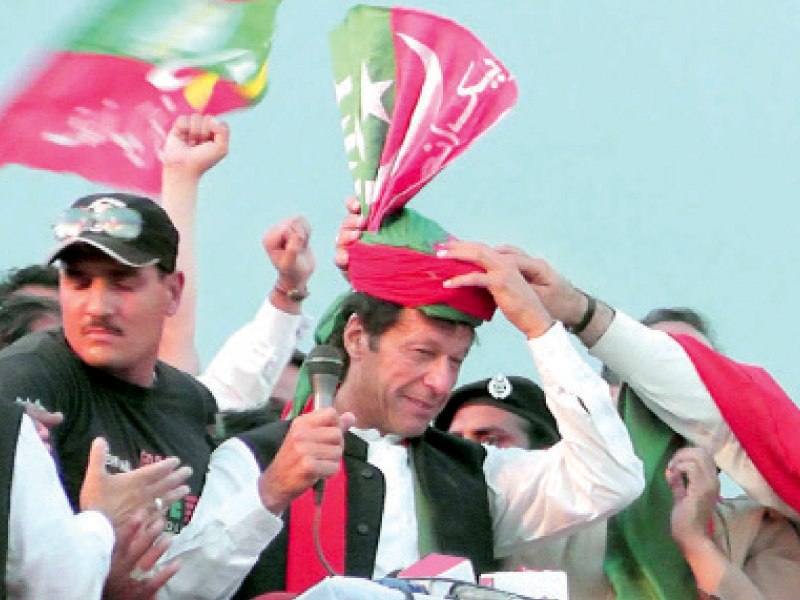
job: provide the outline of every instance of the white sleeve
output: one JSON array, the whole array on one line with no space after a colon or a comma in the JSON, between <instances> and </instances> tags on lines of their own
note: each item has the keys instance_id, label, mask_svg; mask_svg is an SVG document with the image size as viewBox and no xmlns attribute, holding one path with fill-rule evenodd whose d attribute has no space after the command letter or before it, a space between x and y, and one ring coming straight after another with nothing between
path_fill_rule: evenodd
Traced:
<instances>
[{"instance_id":1,"label":"white sleeve","mask_svg":"<svg viewBox=\"0 0 800 600\"><path fill-rule=\"evenodd\" d=\"M198 378L211 392L216 399L218 410L243 410L257 408L265 404L282 371L289 361L292 352L309 327L312 319L303 315L294 315L278 310L267 299L262 305L254 319L230 336L206 369Z\"/></svg>"},{"instance_id":2,"label":"white sleeve","mask_svg":"<svg viewBox=\"0 0 800 600\"><path fill-rule=\"evenodd\" d=\"M7 585L11 597L68 600L100 599L108 572L114 541L114 531L106 516L93 510L74 515L62 487L53 461L27 416L23 416L17 446L11 489L9 524L9 551L7 561Z\"/></svg>"},{"instance_id":3,"label":"white sleeve","mask_svg":"<svg viewBox=\"0 0 800 600\"><path fill-rule=\"evenodd\" d=\"M775 509L796 520L799 516L773 490L759 472L725 421L688 356L679 343L666 333L648 328L618 311L608 330L589 352L612 369L623 381L628 383L651 410L672 429L699 447L705 448L713 456L717 466L738 483L747 494L762 504Z\"/></svg>"},{"instance_id":4,"label":"white sleeve","mask_svg":"<svg viewBox=\"0 0 800 600\"><path fill-rule=\"evenodd\" d=\"M221 600L230 598L237 590L257 560L261 552L280 532L283 521L264 508L258 490L259 467L250 449L238 438L232 438L216 449L212 455L205 485L190 522L173 540L169 549L159 563L178 557L181 563L180 569L157 594L158 600Z\"/></svg>"},{"instance_id":5,"label":"white sleeve","mask_svg":"<svg viewBox=\"0 0 800 600\"><path fill-rule=\"evenodd\" d=\"M484 467L489 487L494 521L495 556L509 556L522 544L541 537L567 533L589 522L606 518L629 505L641 492L644 486L642 463L635 454L627 431L612 404L607 386L580 356L570 342L562 325L556 324L544 335L528 342L542 380L548 406L556 419L563 440L547 450L500 449L489 447Z\"/></svg>"}]
</instances>

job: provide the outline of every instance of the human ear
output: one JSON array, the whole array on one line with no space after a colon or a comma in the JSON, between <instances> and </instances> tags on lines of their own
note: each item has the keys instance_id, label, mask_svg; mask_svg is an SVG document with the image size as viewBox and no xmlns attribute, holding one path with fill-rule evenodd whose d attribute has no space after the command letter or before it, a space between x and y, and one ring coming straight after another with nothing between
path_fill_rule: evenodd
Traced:
<instances>
[{"instance_id":1,"label":"human ear","mask_svg":"<svg viewBox=\"0 0 800 600\"><path fill-rule=\"evenodd\" d=\"M178 271L165 275L164 281L165 292L168 296L167 299L166 312L168 316L173 316L177 313L184 288L185 278L183 272Z\"/></svg>"},{"instance_id":2,"label":"human ear","mask_svg":"<svg viewBox=\"0 0 800 600\"><path fill-rule=\"evenodd\" d=\"M358 316L354 314L350 318L344 329L343 336L344 347L349 356L351 361L356 360L369 349L369 335L363 326Z\"/></svg>"}]
</instances>

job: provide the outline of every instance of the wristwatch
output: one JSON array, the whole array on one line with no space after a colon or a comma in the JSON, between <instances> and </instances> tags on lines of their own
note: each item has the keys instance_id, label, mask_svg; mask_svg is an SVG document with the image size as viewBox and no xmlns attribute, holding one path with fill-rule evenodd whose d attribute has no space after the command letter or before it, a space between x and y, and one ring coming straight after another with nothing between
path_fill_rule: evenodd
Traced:
<instances>
[{"instance_id":1,"label":"wristwatch","mask_svg":"<svg viewBox=\"0 0 800 600\"><path fill-rule=\"evenodd\" d=\"M309 296L309 292L306 286L304 286L301 288L297 288L287 289L280 285L280 283L275 283L275 290L285 295L290 301L295 302L301 302Z\"/></svg>"}]
</instances>

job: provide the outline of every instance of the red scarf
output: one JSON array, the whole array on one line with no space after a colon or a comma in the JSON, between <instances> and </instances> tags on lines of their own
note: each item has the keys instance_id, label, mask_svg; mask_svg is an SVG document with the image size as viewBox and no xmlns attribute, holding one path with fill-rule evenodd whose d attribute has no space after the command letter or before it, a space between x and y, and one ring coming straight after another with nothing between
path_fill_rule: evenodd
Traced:
<instances>
[{"instance_id":1,"label":"red scarf","mask_svg":"<svg viewBox=\"0 0 800 600\"><path fill-rule=\"evenodd\" d=\"M353 288L379 298L409 307L443 304L482 320L490 320L496 307L493 297L487 290L478 287L446 288L441 284L447 279L476 270L476 266L460 261L438 257L406 248L377 244L367 244L356 242L348 246L349 262L349 277ZM386 266L391 265L390 271Z\"/></svg>"},{"instance_id":2,"label":"red scarf","mask_svg":"<svg viewBox=\"0 0 800 600\"><path fill-rule=\"evenodd\" d=\"M758 367L738 363L729 359L687 335L673 335L689 356L700 377L730 428L762 475L779 496L796 511L800 512L800 410L765 370Z\"/></svg>"},{"instance_id":3,"label":"red scarf","mask_svg":"<svg viewBox=\"0 0 800 600\"><path fill-rule=\"evenodd\" d=\"M329 574L319 559L315 546L313 528L315 511L314 488L310 488L290 505L289 512L288 549L286 580L286 590L290 592L301 593L324 579ZM342 459L338 472L326 481L322 501L320 524L320 543L326 560L337 573L342 575L345 571L347 507L347 473ZM309 402L302 413L313 411L313 403ZM287 418L285 410L283 418Z\"/></svg>"},{"instance_id":4,"label":"red scarf","mask_svg":"<svg viewBox=\"0 0 800 600\"><path fill-rule=\"evenodd\" d=\"M330 575L319 560L314 544L313 531L314 514L315 510L313 489L308 489L305 493L294 501L290 507L286 591L301 593ZM344 574L345 567L347 507L346 503L347 477L343 462L338 472L326 481L322 503L322 510L320 530L320 542L326 559L337 573Z\"/></svg>"}]
</instances>

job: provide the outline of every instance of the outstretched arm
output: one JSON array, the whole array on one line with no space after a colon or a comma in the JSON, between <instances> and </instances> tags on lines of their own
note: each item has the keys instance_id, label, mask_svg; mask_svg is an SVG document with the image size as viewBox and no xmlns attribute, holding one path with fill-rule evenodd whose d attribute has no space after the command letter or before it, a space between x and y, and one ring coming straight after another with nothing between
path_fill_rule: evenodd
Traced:
<instances>
[{"instance_id":1,"label":"outstretched arm","mask_svg":"<svg viewBox=\"0 0 800 600\"><path fill-rule=\"evenodd\" d=\"M159 359L195 375L199 372L199 356L195 347L197 276L197 262L195 232L196 204L200 178L227 155L229 143L229 127L212 117L195 114L178 117L166 139L163 158L162 205L179 231L180 240L177 269L185 274L185 285L178 312L166 321L159 350Z\"/></svg>"},{"instance_id":2,"label":"outstretched arm","mask_svg":"<svg viewBox=\"0 0 800 600\"><path fill-rule=\"evenodd\" d=\"M439 256L452 258L480 266L484 271L474 271L453 278L445 282L445 287L460 287L475 286L484 288L491 293L498 307L510 322L529 339L540 337L549 330L555 321L542 302L533 287L528 284L522 276L515 259L483 244L463 241L451 241L439 252Z\"/></svg>"},{"instance_id":3,"label":"outstretched arm","mask_svg":"<svg viewBox=\"0 0 800 600\"><path fill-rule=\"evenodd\" d=\"M587 313L589 301L588 296L572 285L543 260L530 257L520 249L510 246L501 246L491 249L480 244L481 250L476 245L471 251L469 260L475 261L480 258L493 261L497 266L501 261L510 267L514 265L538 299L537 303L543 308L551 322L556 319L568 327L579 324ZM360 215L360 206L357 198L351 197L346 200L347 215L343 220L336 238L334 261L346 278L349 265L348 246L358 239L366 226L366 219ZM613 309L602 303L598 303L589 322L579 336L589 348L604 334L613 318ZM474 273L451 283L455 285L481 285L488 288L491 283L499 292L502 281L496 279L492 281L485 276ZM506 315L512 322L519 309L509 306L512 316ZM498 300L498 305L504 313L502 298ZM514 297L504 294L510 301ZM454 248L461 248L456 241ZM514 323L522 330L520 324Z\"/></svg>"},{"instance_id":4,"label":"outstretched arm","mask_svg":"<svg viewBox=\"0 0 800 600\"><path fill-rule=\"evenodd\" d=\"M247 324L230 336L199 379L210 389L216 400L219 410L241 410L258 407L266 402L283 369L288 363L292 352L308 325L308 321L301 313L303 299L308 292L307 283L315 267L315 257L309 244L311 228L307 220L300 216L287 219L272 227L263 237L263 246L277 272L275 285L253 321Z\"/></svg>"},{"instance_id":5,"label":"outstretched arm","mask_svg":"<svg viewBox=\"0 0 800 600\"><path fill-rule=\"evenodd\" d=\"M546 310L556 319L560 321L569 329L584 324L583 329L577 334L586 347L591 347L608 330L615 312L603 302L597 301L592 313L589 313L589 297L551 267L545 260L529 256L519 249L511 246L500 246L497 251L513 260L522 275L540 299ZM586 314L592 315L590 319L585 323Z\"/></svg>"},{"instance_id":6,"label":"outstretched arm","mask_svg":"<svg viewBox=\"0 0 800 600\"><path fill-rule=\"evenodd\" d=\"M598 300L593 316L578 336L593 356L599 359L630 385L653 412L675 431L711 453L717 465L728 474L750 495L764 505L777 509L790 518L797 519L797 515L775 492L765 480L726 423L689 357L680 345L665 333L648 328L622 313L616 313L606 304ZM505 247L498 250L515 258L522 274L538 294L549 313L569 327L581 323L588 310L588 297L559 274L544 260L527 256L516 248Z\"/></svg>"},{"instance_id":7,"label":"outstretched arm","mask_svg":"<svg viewBox=\"0 0 800 600\"><path fill-rule=\"evenodd\" d=\"M545 536L568 532L590 521L605 518L625 507L639 495L644 485L641 462L636 456L624 426L612 405L607 386L574 349L563 327L556 323L556 316L546 309L545 295L550 289L531 283L518 266L524 253L513 255L479 244L458 241L445 244L446 256L480 266L485 272L473 272L450 279L445 285L452 286L476 285L488 290L507 319L525 335L542 380L548 406L557 420L562 441L545 451L503 451L490 449L484 467L488 483L493 490L495 514L500 515L495 530L495 556L507 556L516 551L518 546Z\"/></svg>"}]
</instances>

